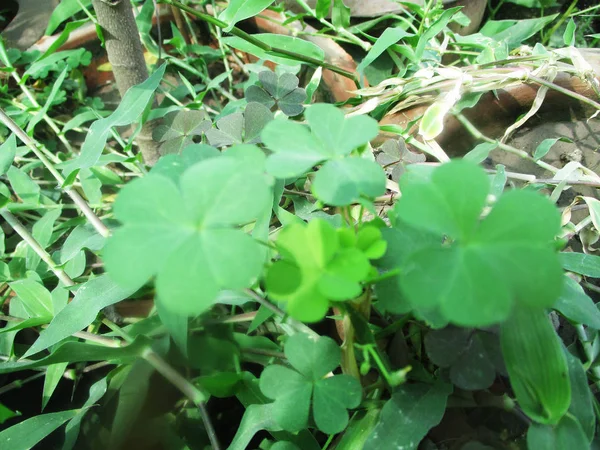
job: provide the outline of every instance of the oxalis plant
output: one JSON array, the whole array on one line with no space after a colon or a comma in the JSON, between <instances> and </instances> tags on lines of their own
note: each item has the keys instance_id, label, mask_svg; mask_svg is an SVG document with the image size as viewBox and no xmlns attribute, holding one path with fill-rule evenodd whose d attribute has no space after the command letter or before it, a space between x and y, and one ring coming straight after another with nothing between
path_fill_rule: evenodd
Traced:
<instances>
[{"instance_id":1,"label":"oxalis plant","mask_svg":"<svg viewBox=\"0 0 600 450\"><path fill-rule=\"evenodd\" d=\"M379 133L376 121L366 116L346 117L341 110L329 104L313 104L305 112L306 124L280 117L269 121L260 134L262 145L240 144L221 150L203 143L186 145L180 153L163 156L147 175L126 184L117 195L113 210L118 223L106 241L92 230L67 239L63 249L100 248L106 272L76 288L73 301L57 305L59 287L50 293L33 275L12 282L11 314L24 319L5 331L45 323L49 324L20 359L0 365L2 373L45 367L62 367L78 361L107 360L135 374L142 359L149 362L201 406L211 397L236 397L247 408L229 449L246 449L255 433L266 429L275 440L271 448L320 448L320 436L363 448L415 448L440 421L453 397L490 388L500 378L510 384L513 394L496 400L497 404L530 420L527 440L531 449L546 442L577 442L584 449L594 436L595 421L589 410L593 402L581 362L565 349L548 314L550 310L574 309L569 292L592 303L563 273L559 251L560 213L549 200L534 190L503 189L481 167L464 160L454 160L440 166L410 165L400 179L401 198L382 212L378 198L386 193L386 174L373 159L367 143ZM68 338L93 322L98 310L137 292L153 292L157 315L122 329L104 320L114 331L85 343ZM400 365L383 349L391 331L409 323L424 330L423 357ZM33 427L79 423L89 408L37 416L1 432L0 437L30 442ZM307 185L323 214L304 220L280 207L283 194L292 185ZM246 333L215 319L223 305L240 304L247 311L256 302L259 306ZM306 325L334 320L338 327L336 339L323 335ZM249 372L243 368L244 350L255 356L262 370ZM192 376L184 379L171 364L188 366ZM269 322L276 327L263 329L277 340L254 334ZM391 318L387 329L370 320L377 317ZM2 215L9 220L10 203L6 199ZM106 390L107 378L103 378L93 389ZM88 398L88 404L99 401L103 393ZM73 436L75 426L67 425L67 437ZM269 226L275 217L282 226ZM185 123L176 117L168 123ZM169 350L169 335L175 346ZM61 271L50 259L49 266Z\"/></svg>"},{"instance_id":2,"label":"oxalis plant","mask_svg":"<svg viewBox=\"0 0 600 450\"><path fill-rule=\"evenodd\" d=\"M305 86L291 71L254 68L242 101L212 118L202 107L203 94L178 72L194 101L186 107L175 102L149 107L167 72L183 66L169 57L144 82L129 89L114 112L83 111L75 122L64 124L60 136L91 121L79 153L60 158L31 136L38 122L57 127L47 113L68 73L65 65L45 104L29 115L13 103L0 116L9 133L0 148L0 258L0 291L6 307L0 337L0 375L5 376L1 395L43 377L41 410L0 432L0 448L149 448L308 449L526 448L587 449L597 444L598 335L600 312L578 282L578 276L600 277L600 257L564 251L569 230L558 208L533 185L522 189L508 184L501 168L491 173L475 163L478 155L434 164L408 150L402 140L387 141L375 157L371 142L381 133L377 121L360 110L351 113L329 104L311 102L320 72ZM435 437L461 411L492 411L501 431L485 440L465 431L450 448ZM130 150L135 135L127 142L113 128L153 120L153 138L161 158L148 170ZM271 1L232 4L213 24L234 31L237 46L247 37L234 23L262 11ZM337 12L329 27L368 50L370 45L345 29L343 1L318 2L314 17L325 23L330 2ZM435 138L453 104L439 100L419 123L423 136ZM419 54L452 17L438 8L440 27L414 29ZM122 304L151 304L150 311L134 321L111 309ZM20 56L0 48L5 71L27 90L13 64ZM65 383L62 377L75 380L70 406L53 403ZM8 422L21 412L0 397L0 423ZM574 328L580 342L568 346L556 331L563 324ZM367 55L359 72L393 44L383 39ZM271 37L263 56L269 56L294 41ZM25 72L32 75L52 64L43 57ZM173 44L182 55L189 50L174 31ZM52 185L56 185L73 200L66 204ZM111 148L111 138L124 145L121 153ZM433 2L424 10L413 7L427 19ZM415 78L401 95L419 87ZM144 3L146 21L151 2ZM302 60L315 65L317 57Z\"/></svg>"}]
</instances>

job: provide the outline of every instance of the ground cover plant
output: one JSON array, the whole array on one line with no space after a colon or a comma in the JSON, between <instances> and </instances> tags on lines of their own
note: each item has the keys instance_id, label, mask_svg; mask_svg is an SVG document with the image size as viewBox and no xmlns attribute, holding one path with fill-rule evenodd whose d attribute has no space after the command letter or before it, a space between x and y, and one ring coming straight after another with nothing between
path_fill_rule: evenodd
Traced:
<instances>
[{"instance_id":1,"label":"ground cover plant","mask_svg":"<svg viewBox=\"0 0 600 450\"><path fill-rule=\"evenodd\" d=\"M44 18L47 38L34 42L7 32L0 40L0 324L0 448L273 449L598 449L600 314L595 300L599 292L600 180L591 161L599 143L587 153L584 143L557 133L522 149L515 145L522 131L568 109L595 137L600 109L599 5L584 1L506 0L483 2L479 17L451 1L407 2L377 14L360 11L360 2L321 0L143 1L63 0ZM510 95L519 107L509 120L484 113ZM458 32L481 16L480 28L465 36ZM20 14L9 7L0 12L6 24ZM552 158L563 143L570 151ZM33 15L25 0L16 4ZM102 80L114 72L114 84Z\"/></svg>"}]
</instances>

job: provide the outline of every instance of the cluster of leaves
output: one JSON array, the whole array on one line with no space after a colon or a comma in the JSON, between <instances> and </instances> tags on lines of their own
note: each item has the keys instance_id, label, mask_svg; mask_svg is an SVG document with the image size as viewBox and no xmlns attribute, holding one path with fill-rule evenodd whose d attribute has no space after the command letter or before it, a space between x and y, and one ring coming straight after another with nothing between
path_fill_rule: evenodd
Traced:
<instances>
[{"instance_id":1,"label":"cluster of leaves","mask_svg":"<svg viewBox=\"0 0 600 450\"><path fill-rule=\"evenodd\" d=\"M437 166L417 165L426 158L407 149L404 141L389 141L374 153L369 143L380 131L376 120L365 115L347 116L333 105L305 103L315 87L301 88L299 78L285 70L278 74L260 67L257 83L245 87L246 98L211 118L201 106L207 92L218 89L229 73L209 81L208 70L192 82L178 72L182 85L171 92L157 110L147 110L169 66L163 64L143 84L133 87L111 115L86 108L64 125L61 136L93 120L80 152L64 162L48 151L66 177L61 188L72 189L77 179L90 204L112 212L107 231L70 213L39 164L11 135L0 147L0 214L17 233L5 236L9 226L0 227L0 293L7 302L7 325L0 330L1 374L44 369L43 408L50 404L65 372L80 378L82 364L101 361L88 370L103 370L81 408L38 415L0 431L0 442L16 442L17 448L31 448L65 423L63 449L75 448L88 438L114 449L124 445L128 436L136 436L136 444L202 447L216 442L203 403L219 408L234 396L245 409L240 423L227 423L219 413L220 429L237 428L228 449L317 450L336 439L336 448L417 448L443 419L450 401L459 399L470 408L499 405L527 418L515 434L527 448L589 448L597 443L597 401L589 388L587 371L597 377L600 311L567 271L600 278L600 256L557 252L562 218L550 200L530 189L509 189L466 158ZM455 9L445 11L439 6L410 6L407 15L430 26L387 28L366 54L358 70L370 79L379 75L372 68L382 55L393 55L400 76L442 61L431 45L453 20L463 20ZM90 57L84 50L30 56L7 51L7 65L25 64L24 79L59 75L44 104L28 115L20 106L10 111L31 133L61 99L58 89ZM489 22L478 36L452 39L480 53L475 59L482 64L503 56L549 21L543 18L525 23ZM124 141L124 152L103 150L117 127L162 118L153 134L162 156L148 173L142 173ZM263 43L287 52L268 51L237 36L220 42L284 65L299 65L305 57L323 61L321 49L291 36L263 35ZM365 44L350 31L349 11L341 0L318 0L314 9L295 17L314 17L352 43ZM181 60L166 59L190 73L222 53L189 43L175 26L170 43ZM144 411L151 398L171 389L151 389L156 370L189 399L165 414ZM103 309L123 301L152 302L155 311L138 321L116 325ZM219 16L228 30L272 4L273 0L235 0ZM547 314L577 325L585 359L583 364L576 345L564 346ZM49 29L91 3L63 1ZM390 209L377 198L398 181L402 195ZM325 319L331 313L341 342L318 334ZM153 5L145 1L137 20L141 30L149 31ZM18 411L0 404L0 422L15 420ZM439 114L424 125L432 136L443 123ZM135 179L124 184L119 165L135 172ZM147 33L141 33L150 52L158 49ZM19 331L44 326L33 339ZM255 436L264 429L270 435L260 444ZM463 449L488 447L472 440ZM189 110L175 106L186 95ZM80 25L69 23L64 36Z\"/></svg>"}]
</instances>

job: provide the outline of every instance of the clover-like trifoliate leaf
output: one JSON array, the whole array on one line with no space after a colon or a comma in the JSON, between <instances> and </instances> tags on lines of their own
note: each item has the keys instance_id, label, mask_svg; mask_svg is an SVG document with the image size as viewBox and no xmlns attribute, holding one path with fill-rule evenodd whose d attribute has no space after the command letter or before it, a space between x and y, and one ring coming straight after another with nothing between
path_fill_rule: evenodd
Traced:
<instances>
[{"instance_id":1,"label":"clover-like trifoliate leaf","mask_svg":"<svg viewBox=\"0 0 600 450\"><path fill-rule=\"evenodd\" d=\"M379 152L376 157L376 161L380 164L391 177L392 181L398 181L400 177L405 171L407 165L425 162L426 158L424 154L412 152L408 149L404 140L389 139L379 148Z\"/></svg>"},{"instance_id":2,"label":"clover-like trifoliate leaf","mask_svg":"<svg viewBox=\"0 0 600 450\"><path fill-rule=\"evenodd\" d=\"M171 311L184 315L197 315L209 307L221 289L240 289L250 286L260 274L263 263L260 245L236 227L254 220L270 206L270 189L263 173L264 157L261 150L253 146L243 146L244 154L254 153L252 157L240 158L235 155L210 158L197 163L183 173L178 184L161 174L152 174L132 182L123 188L114 205L115 217L123 224L108 241L104 249L104 261L109 274L121 287L138 288L155 275L158 301Z\"/></svg>"},{"instance_id":3,"label":"clover-like trifoliate leaf","mask_svg":"<svg viewBox=\"0 0 600 450\"><path fill-rule=\"evenodd\" d=\"M164 119L164 122L155 129L153 133L153 139L161 143L159 150L161 155L174 154L179 154L185 147L194 142L193 139L200 136L211 128L212 123L203 111L186 111L182 110L169 113Z\"/></svg>"},{"instance_id":4,"label":"clover-like trifoliate leaf","mask_svg":"<svg viewBox=\"0 0 600 450\"><path fill-rule=\"evenodd\" d=\"M362 394L360 382L348 375L337 375L324 378L327 373L339 366L341 359L341 352L335 341L326 337L313 338L303 333L299 333L290 337L286 343L284 352L293 369L277 365L268 366L261 375L259 385L264 395L275 400L273 407L273 414L276 421L284 430L295 432L308 427L309 414L312 398L312 416L318 429L328 434L334 434L343 430L348 422L347 409L356 408L360 403Z\"/></svg>"},{"instance_id":5,"label":"clover-like trifoliate leaf","mask_svg":"<svg viewBox=\"0 0 600 450\"><path fill-rule=\"evenodd\" d=\"M180 154L171 154L162 156L152 168L151 173L164 175L177 184L183 172L193 165L203 160L220 156L221 152L214 147L204 144L190 144L183 149Z\"/></svg>"},{"instance_id":6,"label":"clover-like trifoliate leaf","mask_svg":"<svg viewBox=\"0 0 600 450\"><path fill-rule=\"evenodd\" d=\"M361 158L345 158L328 161L316 174L311 188L316 197L329 205L338 206L348 205L356 201L362 196L373 198L383 194L386 188L386 179L385 174L381 167L373 161Z\"/></svg>"},{"instance_id":7,"label":"clover-like trifoliate leaf","mask_svg":"<svg viewBox=\"0 0 600 450\"><path fill-rule=\"evenodd\" d=\"M211 145L218 147L223 147L238 144L254 144L261 143L260 134L267 123L273 120L273 115L267 107L259 103L253 102L247 105L243 113L234 113L217 120L216 124L217 128L210 128L205 133Z\"/></svg>"},{"instance_id":8,"label":"clover-like trifoliate leaf","mask_svg":"<svg viewBox=\"0 0 600 450\"><path fill-rule=\"evenodd\" d=\"M345 117L342 111L332 105L326 104L317 104L311 106L305 114L310 130L306 126L290 121L275 121L267 125L263 131L262 136L263 141L268 148L274 152L267 161L267 171L278 178L289 178L299 176L308 171L313 166L321 162L346 156L353 150L367 143L378 135L378 126L375 120L366 116Z\"/></svg>"},{"instance_id":9,"label":"clover-like trifoliate leaf","mask_svg":"<svg viewBox=\"0 0 600 450\"><path fill-rule=\"evenodd\" d=\"M371 268L369 257L381 255L382 249L375 236L371 236L367 242L357 239L352 245L348 245L344 229L335 230L327 220L315 219L307 224L301 223L293 223L283 227L276 241L282 257L270 267L266 279L267 292L271 298L287 303L287 311L293 317L299 320L310 322L321 320L326 314L330 301L342 301L357 297L362 291L362 283L368 276ZM377 233L377 229L368 233Z\"/></svg>"},{"instance_id":10,"label":"clover-like trifoliate leaf","mask_svg":"<svg viewBox=\"0 0 600 450\"><path fill-rule=\"evenodd\" d=\"M450 379L455 385L464 390L478 390L485 389L491 386L496 377L496 371L506 376L506 370L504 366L501 353L499 337L492 333L455 327L448 327L443 329L429 331L425 337L425 348L428 356L433 363L443 368L448 368Z\"/></svg>"},{"instance_id":11,"label":"clover-like trifoliate leaf","mask_svg":"<svg viewBox=\"0 0 600 450\"><path fill-rule=\"evenodd\" d=\"M502 195L487 217L480 219L490 187L487 176L481 168L465 161L453 161L435 169L429 179L411 178L401 179L402 196L395 207L396 217L415 227L440 235L440 243L423 247L406 258L400 279L401 288L415 310L422 312L437 309L452 323L464 326L485 326L501 322L508 317L515 301L539 308L551 307L562 290L562 268L552 242L560 227L560 214L551 202L539 194L529 191L511 191Z\"/></svg>"},{"instance_id":12,"label":"clover-like trifoliate leaf","mask_svg":"<svg viewBox=\"0 0 600 450\"><path fill-rule=\"evenodd\" d=\"M270 70L264 70L257 75L262 86L252 85L246 90L245 95L248 102L258 102L270 109L276 105L286 116L295 116L300 114L304 109L303 104L307 96L306 91L302 88L298 88L299 80L294 74L286 72L279 76Z\"/></svg>"}]
</instances>

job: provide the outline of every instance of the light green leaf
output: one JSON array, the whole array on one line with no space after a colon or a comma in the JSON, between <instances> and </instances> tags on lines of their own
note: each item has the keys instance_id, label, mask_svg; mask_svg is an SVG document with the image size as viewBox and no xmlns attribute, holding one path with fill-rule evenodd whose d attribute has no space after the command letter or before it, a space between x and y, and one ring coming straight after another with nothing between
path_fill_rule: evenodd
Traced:
<instances>
[{"instance_id":1,"label":"light green leaf","mask_svg":"<svg viewBox=\"0 0 600 450\"><path fill-rule=\"evenodd\" d=\"M576 25L573 19L571 18L570 18L565 29L563 36L563 40L566 46L571 46L575 45L575 39Z\"/></svg>"},{"instance_id":2,"label":"light green leaf","mask_svg":"<svg viewBox=\"0 0 600 450\"><path fill-rule=\"evenodd\" d=\"M325 104L317 104L310 107L305 114L311 129L310 133L306 127L295 122L273 121L266 126L262 134L263 141L274 153L267 161L267 169L270 173L279 178L288 178L301 175L307 171L314 165L325 160L338 158L347 155L353 150L367 143L378 134L378 127L376 121L366 116L360 116L345 118L343 112L331 105Z\"/></svg>"},{"instance_id":3,"label":"light green leaf","mask_svg":"<svg viewBox=\"0 0 600 450\"><path fill-rule=\"evenodd\" d=\"M311 188L315 196L327 204L334 206L344 206L352 204L361 198L374 198L385 193L386 177L381 167L373 161L361 158L346 158L328 161L317 173Z\"/></svg>"},{"instance_id":4,"label":"light green leaf","mask_svg":"<svg viewBox=\"0 0 600 450\"><path fill-rule=\"evenodd\" d=\"M558 233L560 220L558 211L549 201L538 194L528 191L513 191L503 194L485 220L479 220L489 189L489 181L483 170L465 161L461 160L448 163L434 170L430 180L413 178L401 183L402 196L395 207L396 216L414 227L437 233L440 239L438 244L422 248L409 256L404 265L400 280L402 289L414 309L424 312L438 308L449 321L464 326L483 326L500 322L508 316L515 301L541 307L551 307L562 289L562 271L552 244L554 237ZM448 242L442 245L444 235Z\"/></svg>"},{"instance_id":5,"label":"light green leaf","mask_svg":"<svg viewBox=\"0 0 600 450\"><path fill-rule=\"evenodd\" d=\"M389 27L391 28L386 28L360 63L357 68L356 71L362 76L366 67L372 63L391 46L398 43L398 42L406 37L411 35L401 28Z\"/></svg>"},{"instance_id":6,"label":"light green leaf","mask_svg":"<svg viewBox=\"0 0 600 450\"><path fill-rule=\"evenodd\" d=\"M18 196L24 203L34 205L39 204L40 190L39 185L32 180L25 172L13 166L8 169L7 175L13 189Z\"/></svg>"},{"instance_id":7,"label":"light green leaf","mask_svg":"<svg viewBox=\"0 0 600 450\"><path fill-rule=\"evenodd\" d=\"M565 275L564 278L564 286L560 297L552 307L573 323L585 325L600 331L600 311L592 300L578 283L570 277Z\"/></svg>"},{"instance_id":8,"label":"light green leaf","mask_svg":"<svg viewBox=\"0 0 600 450\"><path fill-rule=\"evenodd\" d=\"M32 234L35 240L37 241L41 248L46 249L50 242L55 221L60 217L62 211L61 208L56 208L45 213L32 227ZM40 262L41 258L32 248L28 247L26 261L26 266L28 270L36 270Z\"/></svg>"},{"instance_id":9,"label":"light green leaf","mask_svg":"<svg viewBox=\"0 0 600 450\"><path fill-rule=\"evenodd\" d=\"M88 249L92 251L98 251L102 249L106 239L98 233L92 225L88 224L79 225L73 229L65 241L60 252L60 261L62 265L74 258L83 249Z\"/></svg>"},{"instance_id":10,"label":"light green leaf","mask_svg":"<svg viewBox=\"0 0 600 450\"><path fill-rule=\"evenodd\" d=\"M113 279L125 288L138 289L156 274L157 300L174 313L191 316L201 313L213 303L220 289L240 289L250 286L262 271L263 255L258 243L236 227L253 221L271 206L271 192L263 173L264 153L253 145L230 148L227 153L236 156L211 158L199 162L184 172L178 186L162 175L152 174L129 184L122 190L115 203L115 216L125 225L115 232L104 248L104 257L107 270ZM239 192L231 198L232 190Z\"/></svg>"},{"instance_id":11,"label":"light green leaf","mask_svg":"<svg viewBox=\"0 0 600 450\"><path fill-rule=\"evenodd\" d=\"M600 278L600 256L574 252L563 252L559 254L564 269L573 272L589 277L596 278Z\"/></svg>"},{"instance_id":12,"label":"light green leaf","mask_svg":"<svg viewBox=\"0 0 600 450\"><path fill-rule=\"evenodd\" d=\"M571 402L571 387L569 382L567 361L562 348L562 344L544 310L520 306L514 309L509 319L501 325L501 339L502 349L511 384L521 408L532 419L541 424L548 425L557 424L567 411Z\"/></svg>"},{"instance_id":13,"label":"light green leaf","mask_svg":"<svg viewBox=\"0 0 600 450\"><path fill-rule=\"evenodd\" d=\"M42 120L47 113L50 108L64 81L68 72L68 67L69 66L65 67L56 80L52 85L51 91L44 105L30 120L27 127L27 132L30 133L34 130L35 126Z\"/></svg>"},{"instance_id":14,"label":"light green leaf","mask_svg":"<svg viewBox=\"0 0 600 450\"><path fill-rule=\"evenodd\" d=\"M0 144L0 175L4 175L9 169L13 161L16 154L16 150L17 146L16 142L16 138L14 134L11 134L1 146Z\"/></svg>"},{"instance_id":15,"label":"light green leaf","mask_svg":"<svg viewBox=\"0 0 600 450\"><path fill-rule=\"evenodd\" d=\"M219 19L230 24L224 30L227 32L233 28L237 22L255 16L271 5L275 0L231 0L228 4L227 8L219 15Z\"/></svg>"},{"instance_id":16,"label":"light green leaf","mask_svg":"<svg viewBox=\"0 0 600 450\"><path fill-rule=\"evenodd\" d=\"M61 1L51 14L45 33L48 36L52 34L60 25L60 24L69 19L78 12L82 10L82 6L88 8L91 4L91 0L61 0Z\"/></svg>"},{"instance_id":17,"label":"light green leaf","mask_svg":"<svg viewBox=\"0 0 600 450\"><path fill-rule=\"evenodd\" d=\"M315 7L315 11L317 18L322 19L328 16L328 15L330 11L332 0L317 0Z\"/></svg>"},{"instance_id":18,"label":"light green leaf","mask_svg":"<svg viewBox=\"0 0 600 450\"><path fill-rule=\"evenodd\" d=\"M93 322L102 309L126 298L133 294L136 290L128 289L123 289L116 285L107 275L104 274L96 278L91 279L81 286L77 291L74 299L57 314L47 328L41 332L40 336L23 356L27 357L44 350L83 329Z\"/></svg>"},{"instance_id":19,"label":"light green leaf","mask_svg":"<svg viewBox=\"0 0 600 450\"><path fill-rule=\"evenodd\" d=\"M128 125L137 121L145 110L160 82L165 72L166 64L164 64L142 83L132 87L127 91L117 109L108 117L97 120L91 125L81 150L79 157L65 165L65 169L69 171L81 168L88 168L94 166L99 160L112 127Z\"/></svg>"},{"instance_id":20,"label":"light green leaf","mask_svg":"<svg viewBox=\"0 0 600 450\"><path fill-rule=\"evenodd\" d=\"M13 289L20 299L28 312L32 317L43 318L51 318L54 314L52 300L50 292L40 283L32 279L22 279L9 284L12 290Z\"/></svg>"}]
</instances>

